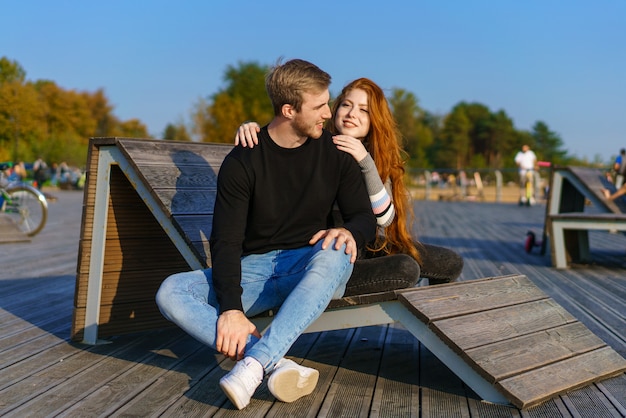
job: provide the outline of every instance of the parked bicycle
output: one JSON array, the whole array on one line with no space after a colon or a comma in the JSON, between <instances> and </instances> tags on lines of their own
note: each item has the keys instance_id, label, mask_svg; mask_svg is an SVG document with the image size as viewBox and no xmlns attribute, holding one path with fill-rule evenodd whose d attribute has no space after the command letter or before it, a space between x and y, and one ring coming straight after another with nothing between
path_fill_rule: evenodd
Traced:
<instances>
[{"instance_id":1,"label":"parked bicycle","mask_svg":"<svg viewBox=\"0 0 626 418\"><path fill-rule=\"evenodd\" d=\"M46 196L34 187L19 180L18 181L12 180L5 175L5 171L12 168L12 163L0 163L0 213L6 214L18 227L24 233L29 236L34 236L42 230L46 224L48 211L48 205Z\"/></svg>"}]
</instances>

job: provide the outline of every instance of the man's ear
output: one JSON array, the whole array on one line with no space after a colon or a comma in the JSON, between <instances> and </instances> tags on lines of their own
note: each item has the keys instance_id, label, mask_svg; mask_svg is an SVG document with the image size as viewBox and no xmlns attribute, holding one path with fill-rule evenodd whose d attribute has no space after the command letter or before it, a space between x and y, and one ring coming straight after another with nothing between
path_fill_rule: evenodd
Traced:
<instances>
[{"instance_id":1,"label":"man's ear","mask_svg":"<svg viewBox=\"0 0 626 418\"><path fill-rule=\"evenodd\" d=\"M295 113L294 107L290 104L284 104L281 109L282 116L290 120L294 118L296 111Z\"/></svg>"}]
</instances>

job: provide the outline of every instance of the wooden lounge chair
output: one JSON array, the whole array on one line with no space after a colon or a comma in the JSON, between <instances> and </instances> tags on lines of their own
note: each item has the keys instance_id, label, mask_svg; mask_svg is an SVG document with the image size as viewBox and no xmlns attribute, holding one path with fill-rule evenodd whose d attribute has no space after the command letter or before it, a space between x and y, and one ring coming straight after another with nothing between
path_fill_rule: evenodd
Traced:
<instances>
[{"instance_id":1,"label":"wooden lounge chair","mask_svg":"<svg viewBox=\"0 0 626 418\"><path fill-rule=\"evenodd\" d=\"M90 142L74 306L72 339L95 345L108 336L170 326L158 311L154 296L162 280L172 273L211 266L209 239L218 170L222 160L231 149L230 145L119 138L93 138ZM511 275L433 286L352 296L332 301L326 311L306 332L313 332L399 322L456 374L484 400L526 408L567 391L626 371L626 361L523 275ZM253 318L260 330L270 324L271 316Z\"/></svg>"}]
</instances>

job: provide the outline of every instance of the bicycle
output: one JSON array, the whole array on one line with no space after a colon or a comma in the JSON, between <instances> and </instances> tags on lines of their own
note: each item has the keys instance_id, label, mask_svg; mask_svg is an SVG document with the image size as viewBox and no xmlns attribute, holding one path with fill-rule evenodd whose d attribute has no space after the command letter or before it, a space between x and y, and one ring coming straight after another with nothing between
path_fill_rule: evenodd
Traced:
<instances>
[{"instance_id":1,"label":"bicycle","mask_svg":"<svg viewBox=\"0 0 626 418\"><path fill-rule=\"evenodd\" d=\"M29 236L34 236L42 230L46 224L48 211L48 205L46 197L38 190L32 186L21 181L12 181L4 174L5 170L12 168L12 163L0 163L0 213L8 214L8 216L22 232Z\"/></svg>"}]
</instances>

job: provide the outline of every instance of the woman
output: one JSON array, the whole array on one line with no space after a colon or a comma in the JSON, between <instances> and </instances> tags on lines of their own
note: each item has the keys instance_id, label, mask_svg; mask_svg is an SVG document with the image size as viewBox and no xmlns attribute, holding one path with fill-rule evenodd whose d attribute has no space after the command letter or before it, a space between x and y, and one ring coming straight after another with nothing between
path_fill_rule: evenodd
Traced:
<instances>
[{"instance_id":1,"label":"woman","mask_svg":"<svg viewBox=\"0 0 626 418\"><path fill-rule=\"evenodd\" d=\"M430 284L438 284L456 280L462 271L463 259L456 253L445 248L414 242L411 235L410 221L413 217L410 195L404 184L405 165L402 157L403 151L400 145L400 135L383 91L377 84L366 78L359 78L345 86L341 93L334 102L332 109L333 118L326 127L334 134L333 140L339 149L352 155L361 168L380 231L377 240L369 245L364 257L368 259L391 254L407 254L417 261L420 267L421 276L429 279ZM255 134L260 128L254 121L242 125L239 129L234 142L243 146L253 146L259 142Z\"/></svg>"}]
</instances>

